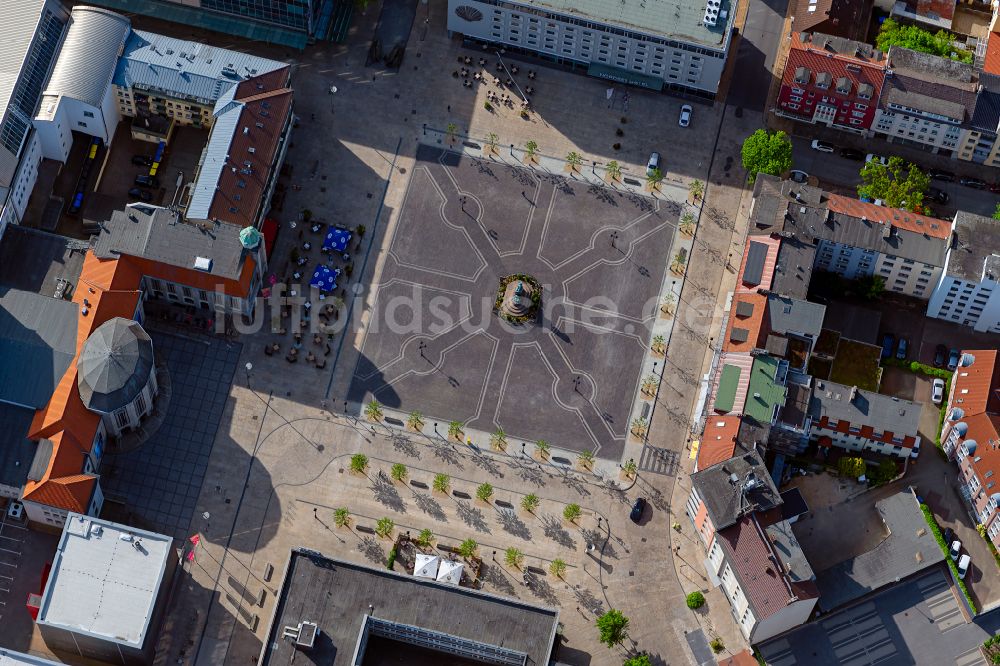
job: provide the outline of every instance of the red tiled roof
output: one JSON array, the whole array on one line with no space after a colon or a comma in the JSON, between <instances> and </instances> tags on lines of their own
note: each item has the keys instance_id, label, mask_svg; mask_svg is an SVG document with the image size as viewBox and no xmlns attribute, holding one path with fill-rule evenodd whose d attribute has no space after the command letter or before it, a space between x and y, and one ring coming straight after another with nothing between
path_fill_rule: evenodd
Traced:
<instances>
[{"instance_id":1,"label":"red tiled roof","mask_svg":"<svg viewBox=\"0 0 1000 666\"><path fill-rule=\"evenodd\" d=\"M48 468L39 480L26 482L23 499L85 514L97 477L83 474L85 455L90 452L101 418L86 408L80 398L77 381L77 362L75 358L61 379L47 405L35 413L28 436L33 439L47 438L53 443L53 449ZM100 261L91 251L85 257L78 288L74 291L73 301L81 306L78 318L76 351L77 359L92 331L114 317L132 318L141 296L137 290L141 276L126 260Z\"/></svg>"},{"instance_id":2,"label":"red tiled roof","mask_svg":"<svg viewBox=\"0 0 1000 666\"><path fill-rule=\"evenodd\" d=\"M883 224L890 224L898 228L940 239L948 239L951 234L951 225L939 219L903 210L861 201L855 198L829 193L827 206L832 212L845 214Z\"/></svg>"},{"instance_id":3,"label":"red tiled roof","mask_svg":"<svg viewBox=\"0 0 1000 666\"><path fill-rule=\"evenodd\" d=\"M743 249L743 255L738 273L736 292L755 292L759 289L770 289L780 246L780 238L760 235L751 235L747 239ZM747 259L751 242L761 243L768 246L760 284L748 285L743 282Z\"/></svg>"},{"instance_id":4,"label":"red tiled roof","mask_svg":"<svg viewBox=\"0 0 1000 666\"><path fill-rule=\"evenodd\" d=\"M983 71L990 74L1000 75L1000 33L991 29L987 41Z\"/></svg>"},{"instance_id":5,"label":"red tiled roof","mask_svg":"<svg viewBox=\"0 0 1000 666\"><path fill-rule=\"evenodd\" d=\"M795 595L784 575L781 563L774 560L774 555L764 532L757 524L754 515L750 514L743 517L735 524L718 532L723 547L743 591L750 603L755 617L760 622L772 616L790 603Z\"/></svg>"},{"instance_id":6,"label":"red tiled roof","mask_svg":"<svg viewBox=\"0 0 1000 666\"><path fill-rule=\"evenodd\" d=\"M228 158L241 167L245 162L250 162L250 173L223 167L209 212L210 217L241 226L255 226L262 201L280 145L280 140L291 112L293 93L287 86L290 76L290 67L285 67L239 83L233 100L243 106L229 147Z\"/></svg>"},{"instance_id":7,"label":"red tiled roof","mask_svg":"<svg viewBox=\"0 0 1000 666\"><path fill-rule=\"evenodd\" d=\"M729 657L723 658L717 662L718 666L758 666L758 663L756 659L748 650L744 650Z\"/></svg>"},{"instance_id":8,"label":"red tiled roof","mask_svg":"<svg viewBox=\"0 0 1000 666\"><path fill-rule=\"evenodd\" d=\"M716 416L708 418L699 448L698 459L698 469L704 469L733 457L737 442L737 436L740 425L740 417L730 415L726 416Z\"/></svg>"},{"instance_id":9,"label":"red tiled roof","mask_svg":"<svg viewBox=\"0 0 1000 666\"><path fill-rule=\"evenodd\" d=\"M887 61L887 55L879 51L880 58L868 58L858 57L853 53L833 53L822 48L819 44L805 43L798 32L792 32L787 63L783 73L782 83L789 85L794 84L795 68L802 66L807 68L814 74L818 72L829 72L835 82L838 77L846 77L852 81L855 91L859 83L867 83L875 86L875 93L872 97L873 104L877 101L878 93L884 78L884 71ZM861 71L854 71L859 67ZM849 71L848 66L853 67Z\"/></svg>"},{"instance_id":10,"label":"red tiled roof","mask_svg":"<svg viewBox=\"0 0 1000 666\"><path fill-rule=\"evenodd\" d=\"M756 293L737 293L734 297L727 326L726 336L723 342L723 350L727 352L748 352L755 348L760 347L760 343L767 333L764 323L768 304L767 296ZM737 308L740 303L749 303L753 308L752 314L748 317L741 317L736 314ZM742 329L748 331L747 339L743 341L732 340L733 329Z\"/></svg>"},{"instance_id":11,"label":"red tiled roof","mask_svg":"<svg viewBox=\"0 0 1000 666\"><path fill-rule=\"evenodd\" d=\"M93 475L76 474L42 482L35 485L30 491L26 490L22 499L83 514L87 513L94 488L97 482L97 477Z\"/></svg>"},{"instance_id":12,"label":"red tiled roof","mask_svg":"<svg viewBox=\"0 0 1000 666\"><path fill-rule=\"evenodd\" d=\"M974 359L973 364L966 366L960 366L956 369L952 384L952 399L951 406L961 408L967 417L988 411L1000 412L1000 401L995 392L1000 389L1000 367L997 350L964 350L963 354L970 354Z\"/></svg>"}]
</instances>

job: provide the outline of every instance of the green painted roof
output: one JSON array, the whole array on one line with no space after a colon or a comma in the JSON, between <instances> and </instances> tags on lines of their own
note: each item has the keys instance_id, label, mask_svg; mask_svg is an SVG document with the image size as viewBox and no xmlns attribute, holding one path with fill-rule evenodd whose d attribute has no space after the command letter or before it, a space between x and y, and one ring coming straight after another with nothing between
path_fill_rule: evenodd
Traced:
<instances>
[{"instance_id":1,"label":"green painted roof","mask_svg":"<svg viewBox=\"0 0 1000 666\"><path fill-rule=\"evenodd\" d=\"M714 407L716 411L727 412L732 411L741 374L741 369L736 365L725 364L722 369Z\"/></svg>"},{"instance_id":2,"label":"green painted roof","mask_svg":"<svg viewBox=\"0 0 1000 666\"><path fill-rule=\"evenodd\" d=\"M751 369L749 385L744 409L744 413L761 423L771 423L775 405L784 404L786 397L786 387L775 382L775 377L779 364L778 360L770 356L763 356L756 358Z\"/></svg>"}]
</instances>

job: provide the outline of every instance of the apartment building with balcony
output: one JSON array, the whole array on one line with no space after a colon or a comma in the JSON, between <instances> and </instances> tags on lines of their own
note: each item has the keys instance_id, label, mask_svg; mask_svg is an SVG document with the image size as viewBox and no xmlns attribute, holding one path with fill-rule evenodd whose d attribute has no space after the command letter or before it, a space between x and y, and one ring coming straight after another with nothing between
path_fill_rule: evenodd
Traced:
<instances>
[{"instance_id":1,"label":"apartment building with balcony","mask_svg":"<svg viewBox=\"0 0 1000 666\"><path fill-rule=\"evenodd\" d=\"M1000 224L991 218L961 211L956 214L953 233L943 273L928 301L927 316L965 325L981 332L1000 333L1000 246Z\"/></svg>"},{"instance_id":2,"label":"apartment building with balcony","mask_svg":"<svg viewBox=\"0 0 1000 666\"><path fill-rule=\"evenodd\" d=\"M969 122L962 135L957 151L957 158L989 166L1000 166L1000 144L997 140L1000 129L1000 76L980 71L979 76L980 86L977 93L975 105Z\"/></svg>"},{"instance_id":3,"label":"apartment building with balcony","mask_svg":"<svg viewBox=\"0 0 1000 666\"><path fill-rule=\"evenodd\" d=\"M983 526L989 539L1000 547L1000 489L997 485L1000 468L1000 355L996 349L964 350L952 381L942 433L942 445L945 452L959 467L959 490L979 524Z\"/></svg>"},{"instance_id":4,"label":"apartment building with balcony","mask_svg":"<svg viewBox=\"0 0 1000 666\"><path fill-rule=\"evenodd\" d=\"M775 109L777 114L797 121L823 125L857 133L864 133L872 127L882 86L887 59L885 54L864 43L830 35L793 32L790 36L790 48Z\"/></svg>"},{"instance_id":5,"label":"apartment building with balcony","mask_svg":"<svg viewBox=\"0 0 1000 666\"><path fill-rule=\"evenodd\" d=\"M919 448L921 439L918 433L921 405L910 401L825 380L816 380L809 404L809 414L811 418L810 439L822 447L836 446L851 451L865 451L905 458Z\"/></svg>"},{"instance_id":6,"label":"apartment building with balcony","mask_svg":"<svg viewBox=\"0 0 1000 666\"><path fill-rule=\"evenodd\" d=\"M685 507L685 513L691 521L706 551L705 565L712 585L721 587L730 605L732 614L745 639L752 645L807 622L818 600L815 576L790 526L790 520L781 515L782 500L759 454L752 450L700 470L691 476L692 490Z\"/></svg>"},{"instance_id":7,"label":"apartment building with balcony","mask_svg":"<svg viewBox=\"0 0 1000 666\"><path fill-rule=\"evenodd\" d=\"M874 135L891 143L898 143L948 156L958 152L967 123L973 117L979 84L979 78L972 65L895 46L889 50L884 83L873 128Z\"/></svg>"},{"instance_id":8,"label":"apartment building with balcony","mask_svg":"<svg viewBox=\"0 0 1000 666\"><path fill-rule=\"evenodd\" d=\"M940 280L947 261L952 225L939 219L865 202L852 198L825 192L820 189L764 175L756 180L751 215L751 235L776 235L816 248L813 270L833 272L848 279L877 275L883 279L886 290L928 300Z\"/></svg>"}]
</instances>

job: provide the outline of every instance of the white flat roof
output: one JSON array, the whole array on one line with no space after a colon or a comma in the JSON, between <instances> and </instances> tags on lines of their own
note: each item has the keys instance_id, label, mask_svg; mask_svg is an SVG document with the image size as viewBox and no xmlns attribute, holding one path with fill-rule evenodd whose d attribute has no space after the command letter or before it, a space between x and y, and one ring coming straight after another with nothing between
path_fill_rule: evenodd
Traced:
<instances>
[{"instance_id":1,"label":"white flat roof","mask_svg":"<svg viewBox=\"0 0 1000 666\"><path fill-rule=\"evenodd\" d=\"M43 597L37 622L141 648L162 582L172 543L171 537L140 530L78 514L70 513L60 541Z\"/></svg>"}]
</instances>

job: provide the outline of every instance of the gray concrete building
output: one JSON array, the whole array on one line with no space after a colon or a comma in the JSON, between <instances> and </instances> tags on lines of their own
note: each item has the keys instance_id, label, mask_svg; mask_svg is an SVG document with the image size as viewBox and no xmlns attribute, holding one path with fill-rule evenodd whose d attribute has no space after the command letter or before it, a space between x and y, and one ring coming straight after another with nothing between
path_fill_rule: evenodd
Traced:
<instances>
[{"instance_id":1,"label":"gray concrete building","mask_svg":"<svg viewBox=\"0 0 1000 666\"><path fill-rule=\"evenodd\" d=\"M291 663L296 660L333 666L407 664L411 666L493 664L497 666L550 663L558 625L558 610L469 589L458 585L328 558L317 552L299 548L292 551L278 595L278 599L258 664L264 666Z\"/></svg>"},{"instance_id":2,"label":"gray concrete building","mask_svg":"<svg viewBox=\"0 0 1000 666\"><path fill-rule=\"evenodd\" d=\"M504 0L448 0L448 30L470 40L510 51L528 54L583 70L590 75L616 82L657 90L667 89L713 99L717 91L731 41L735 4L730 0L679 0L666 4L636 0L588 0L573 2L562 0L542 0L519 2Z\"/></svg>"}]
</instances>

